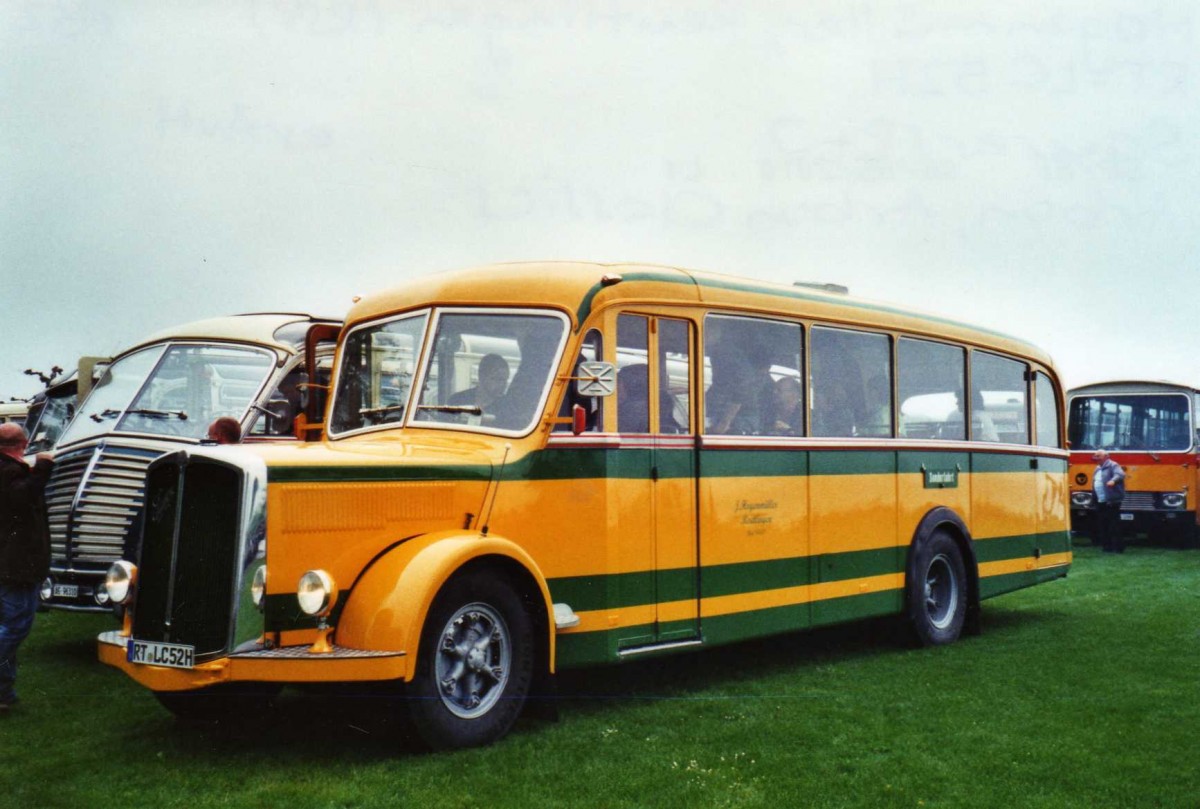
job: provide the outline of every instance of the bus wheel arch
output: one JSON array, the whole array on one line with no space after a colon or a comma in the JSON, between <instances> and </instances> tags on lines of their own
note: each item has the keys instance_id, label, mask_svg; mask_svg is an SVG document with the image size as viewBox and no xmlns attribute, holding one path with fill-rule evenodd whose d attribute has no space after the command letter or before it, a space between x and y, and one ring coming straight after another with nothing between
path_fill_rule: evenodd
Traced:
<instances>
[{"instance_id":1,"label":"bus wheel arch","mask_svg":"<svg viewBox=\"0 0 1200 809\"><path fill-rule=\"evenodd\" d=\"M504 736L511 729L548 661L547 615L536 579L516 561L502 556L471 559L444 582L433 599L419 633L412 679L407 685L407 712L419 737L432 749L451 749L489 744Z\"/></svg>"},{"instance_id":2,"label":"bus wheel arch","mask_svg":"<svg viewBox=\"0 0 1200 809\"><path fill-rule=\"evenodd\" d=\"M918 645L940 645L952 642L963 633L978 634L980 630L980 593L977 561L971 536L965 522L951 509L939 507L928 512L918 525L908 551L905 574L906 615Z\"/></svg>"}]
</instances>

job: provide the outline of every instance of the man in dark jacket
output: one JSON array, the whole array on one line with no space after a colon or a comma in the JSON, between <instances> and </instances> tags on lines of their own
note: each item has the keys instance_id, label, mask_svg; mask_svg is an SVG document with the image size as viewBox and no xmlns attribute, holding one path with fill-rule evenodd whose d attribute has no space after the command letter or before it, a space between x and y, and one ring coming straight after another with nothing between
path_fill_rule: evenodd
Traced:
<instances>
[{"instance_id":1,"label":"man in dark jacket","mask_svg":"<svg viewBox=\"0 0 1200 809\"><path fill-rule=\"evenodd\" d=\"M0 713L6 712L18 701L14 688L17 670L16 649L30 632L37 607L39 586L49 571L50 553L43 492L52 466L49 454L39 454L34 467L27 466L23 456L29 440L23 428L14 423L0 424Z\"/></svg>"}]
</instances>

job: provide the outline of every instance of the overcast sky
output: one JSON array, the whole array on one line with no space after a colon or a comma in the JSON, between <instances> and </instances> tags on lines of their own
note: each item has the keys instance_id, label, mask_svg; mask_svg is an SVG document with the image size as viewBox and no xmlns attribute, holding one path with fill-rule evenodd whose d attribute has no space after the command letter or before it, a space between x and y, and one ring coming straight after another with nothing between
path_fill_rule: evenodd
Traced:
<instances>
[{"instance_id":1,"label":"overcast sky","mask_svg":"<svg viewBox=\"0 0 1200 809\"><path fill-rule=\"evenodd\" d=\"M352 298L437 269L523 259L631 260L679 265L777 281L820 280L845 284L857 295L912 306L1021 336L1051 351L1068 386L1109 378L1167 378L1199 386L1200 68L1197 6L1189 2L1014 2L802 0L788 3L378 2L4 2L0 2L0 401L40 388L22 369L72 365L80 354L111 354L157 329L204 317L248 311L299 310L341 316Z\"/></svg>"}]
</instances>

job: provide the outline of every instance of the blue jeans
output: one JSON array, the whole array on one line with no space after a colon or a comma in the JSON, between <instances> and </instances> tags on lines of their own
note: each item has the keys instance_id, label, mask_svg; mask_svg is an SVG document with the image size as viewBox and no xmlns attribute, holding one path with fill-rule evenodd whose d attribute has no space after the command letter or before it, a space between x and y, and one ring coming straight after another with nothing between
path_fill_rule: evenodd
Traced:
<instances>
[{"instance_id":1,"label":"blue jeans","mask_svg":"<svg viewBox=\"0 0 1200 809\"><path fill-rule=\"evenodd\" d=\"M0 703L12 703L16 698L14 687L17 671L17 648L30 632L38 604L38 585L16 585L0 583Z\"/></svg>"}]
</instances>

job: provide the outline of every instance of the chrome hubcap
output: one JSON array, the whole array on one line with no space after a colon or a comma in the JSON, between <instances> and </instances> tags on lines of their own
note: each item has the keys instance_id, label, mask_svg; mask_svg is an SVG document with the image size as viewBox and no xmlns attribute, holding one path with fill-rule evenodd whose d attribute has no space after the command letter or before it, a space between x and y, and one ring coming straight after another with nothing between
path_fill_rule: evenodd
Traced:
<instances>
[{"instance_id":1,"label":"chrome hubcap","mask_svg":"<svg viewBox=\"0 0 1200 809\"><path fill-rule=\"evenodd\" d=\"M504 691L511 668L512 648L508 629L502 616L488 604L476 603L464 606L451 617L442 631L436 662L436 673L442 703L456 716L469 719L484 715L493 707Z\"/></svg>"},{"instance_id":2,"label":"chrome hubcap","mask_svg":"<svg viewBox=\"0 0 1200 809\"><path fill-rule=\"evenodd\" d=\"M938 554L930 562L925 579L924 595L927 614L932 626L939 630L947 628L953 621L957 608L959 589L954 569L945 554Z\"/></svg>"}]
</instances>

